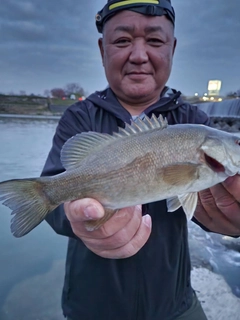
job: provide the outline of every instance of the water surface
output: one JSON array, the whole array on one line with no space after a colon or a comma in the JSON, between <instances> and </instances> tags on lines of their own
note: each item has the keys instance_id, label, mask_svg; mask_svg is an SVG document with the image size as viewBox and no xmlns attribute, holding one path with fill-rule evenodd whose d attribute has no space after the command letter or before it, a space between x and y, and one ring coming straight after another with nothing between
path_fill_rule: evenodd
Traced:
<instances>
[{"instance_id":1,"label":"water surface","mask_svg":"<svg viewBox=\"0 0 240 320\"><path fill-rule=\"evenodd\" d=\"M1 219L0 230L0 320L6 320L21 319L28 320L61 319L61 308L60 304L62 283L63 284L64 261L66 252L67 238L56 235L54 231L44 222L23 238L18 239L12 236L10 229L10 210L0 204L0 215ZM1 148L0 163L0 181L8 179L32 177L40 175L42 169L51 146L53 136L58 121L51 121L19 119L0 119L0 144Z\"/></svg>"}]
</instances>

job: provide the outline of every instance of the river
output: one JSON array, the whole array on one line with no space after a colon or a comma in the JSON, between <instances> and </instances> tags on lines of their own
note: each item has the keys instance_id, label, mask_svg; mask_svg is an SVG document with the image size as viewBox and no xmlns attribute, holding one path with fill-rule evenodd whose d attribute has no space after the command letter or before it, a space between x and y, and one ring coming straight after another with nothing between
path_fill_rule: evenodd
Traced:
<instances>
[{"instance_id":1,"label":"river","mask_svg":"<svg viewBox=\"0 0 240 320\"><path fill-rule=\"evenodd\" d=\"M17 239L13 237L10 231L10 210L4 206L0 205L0 281L0 320L62 320L60 301L64 274L64 264L66 252L67 239L55 234L45 221L25 237ZM4 118L0 118L0 144L1 148L0 165L0 181L16 178L23 178L39 176L50 148L57 123L56 120ZM213 270L222 274L231 287L234 294L240 297L240 279L239 275L240 259L240 250L233 248L228 249L225 244L221 242L222 237L205 233L197 226L189 225L191 250L204 265L205 261Z\"/></svg>"}]
</instances>

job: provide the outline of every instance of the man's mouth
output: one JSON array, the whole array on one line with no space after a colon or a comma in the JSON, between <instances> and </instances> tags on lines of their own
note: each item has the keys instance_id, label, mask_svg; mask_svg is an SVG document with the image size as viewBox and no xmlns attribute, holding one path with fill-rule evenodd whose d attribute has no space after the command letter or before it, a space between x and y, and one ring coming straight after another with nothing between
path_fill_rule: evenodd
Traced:
<instances>
[{"instance_id":1,"label":"man's mouth","mask_svg":"<svg viewBox=\"0 0 240 320\"><path fill-rule=\"evenodd\" d=\"M134 72L128 72L127 75L148 75L151 73L145 72L138 72L132 71Z\"/></svg>"},{"instance_id":2,"label":"man's mouth","mask_svg":"<svg viewBox=\"0 0 240 320\"><path fill-rule=\"evenodd\" d=\"M149 76L150 74L151 73L141 72L130 72L128 73L125 74L131 79L136 80L143 80Z\"/></svg>"}]
</instances>

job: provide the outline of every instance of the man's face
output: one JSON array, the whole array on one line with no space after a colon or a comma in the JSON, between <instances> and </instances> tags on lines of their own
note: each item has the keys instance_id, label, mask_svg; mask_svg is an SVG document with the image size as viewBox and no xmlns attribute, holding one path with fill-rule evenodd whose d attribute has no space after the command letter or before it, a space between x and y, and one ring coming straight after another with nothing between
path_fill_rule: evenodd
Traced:
<instances>
[{"instance_id":1,"label":"man's face","mask_svg":"<svg viewBox=\"0 0 240 320\"><path fill-rule=\"evenodd\" d=\"M153 102L157 101L170 75L172 64L172 60L176 43L172 23L164 16L146 16L135 12L124 10L112 17L106 24L104 28L103 39L99 39L99 45L107 79L110 86L117 96L120 101L133 104Z\"/></svg>"}]
</instances>

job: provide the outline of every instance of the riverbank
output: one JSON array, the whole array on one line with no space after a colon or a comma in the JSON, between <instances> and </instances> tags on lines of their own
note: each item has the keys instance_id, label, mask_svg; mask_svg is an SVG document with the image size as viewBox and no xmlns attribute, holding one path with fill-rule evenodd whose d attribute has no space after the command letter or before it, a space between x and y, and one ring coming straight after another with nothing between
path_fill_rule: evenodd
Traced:
<instances>
[{"instance_id":1,"label":"riverbank","mask_svg":"<svg viewBox=\"0 0 240 320\"><path fill-rule=\"evenodd\" d=\"M231 289L223 278L223 277L208 270L204 268L194 268L192 271L192 285L197 294L198 297L207 316L208 320L240 320L240 299L233 295Z\"/></svg>"},{"instance_id":2,"label":"riverbank","mask_svg":"<svg viewBox=\"0 0 240 320\"><path fill-rule=\"evenodd\" d=\"M67 108L69 106L78 100L66 99L60 99L43 97L31 95L32 96L21 96L1 95L0 93L0 114L19 115L30 115L51 116L62 115Z\"/></svg>"},{"instance_id":3,"label":"riverbank","mask_svg":"<svg viewBox=\"0 0 240 320\"><path fill-rule=\"evenodd\" d=\"M59 120L61 116L61 115L46 114L42 115L32 114L0 114L0 120L1 118L5 118L12 119L10 118L17 119L31 119L48 120Z\"/></svg>"}]
</instances>

